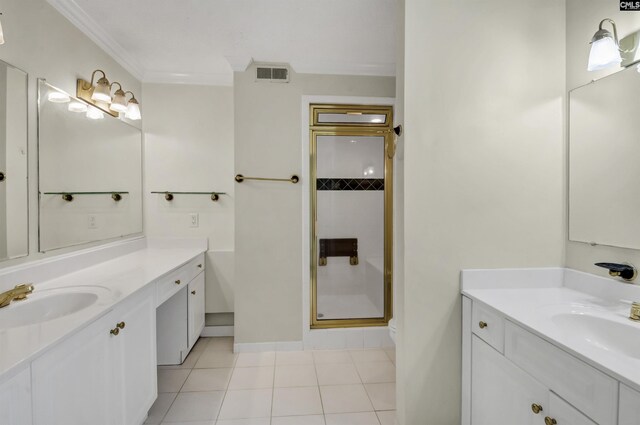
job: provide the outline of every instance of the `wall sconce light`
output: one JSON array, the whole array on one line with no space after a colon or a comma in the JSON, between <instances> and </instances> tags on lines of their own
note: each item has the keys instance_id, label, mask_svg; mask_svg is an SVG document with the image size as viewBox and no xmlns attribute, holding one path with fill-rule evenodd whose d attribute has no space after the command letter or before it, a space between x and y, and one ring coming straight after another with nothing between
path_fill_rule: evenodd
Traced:
<instances>
[{"instance_id":1,"label":"wall sconce light","mask_svg":"<svg viewBox=\"0 0 640 425\"><path fill-rule=\"evenodd\" d=\"M606 18L600 22L598 30L592 38L587 70L594 71L604 69L612 66L619 65L622 61L618 38L616 23L612 19ZM605 22L611 23L613 30L613 34L602 27Z\"/></svg>"},{"instance_id":2,"label":"wall sconce light","mask_svg":"<svg viewBox=\"0 0 640 425\"><path fill-rule=\"evenodd\" d=\"M5 42L1 20L0 23L0 45L4 44ZM2 16L2 13L0 13L0 16Z\"/></svg>"},{"instance_id":3,"label":"wall sconce light","mask_svg":"<svg viewBox=\"0 0 640 425\"><path fill-rule=\"evenodd\" d=\"M117 118L122 112L126 118L132 120L137 120L141 119L139 104L133 93L129 91L125 92L119 82L110 83L104 71L97 69L92 74L91 81L87 81L82 79L77 79L77 97L105 112ZM94 85L94 80L97 73L103 74ZM127 103L126 99L126 93L131 93L132 97ZM114 85L118 85L117 89L112 96L111 91ZM95 117L99 114L92 113Z\"/></svg>"}]
</instances>

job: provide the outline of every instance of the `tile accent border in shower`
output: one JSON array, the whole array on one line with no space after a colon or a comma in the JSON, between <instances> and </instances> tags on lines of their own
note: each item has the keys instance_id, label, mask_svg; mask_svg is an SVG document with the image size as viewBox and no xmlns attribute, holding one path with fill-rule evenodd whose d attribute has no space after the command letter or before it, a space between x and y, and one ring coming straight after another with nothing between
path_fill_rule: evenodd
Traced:
<instances>
[{"instance_id":1,"label":"tile accent border in shower","mask_svg":"<svg viewBox=\"0 0 640 425\"><path fill-rule=\"evenodd\" d=\"M346 178L318 178L316 181L316 186L317 190L340 191L384 191L384 179L368 179Z\"/></svg>"}]
</instances>

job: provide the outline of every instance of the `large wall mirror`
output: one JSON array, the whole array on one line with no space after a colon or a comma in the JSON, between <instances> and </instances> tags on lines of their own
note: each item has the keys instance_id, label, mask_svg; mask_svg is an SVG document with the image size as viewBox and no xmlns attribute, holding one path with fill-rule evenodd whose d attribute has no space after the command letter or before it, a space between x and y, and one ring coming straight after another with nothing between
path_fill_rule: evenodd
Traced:
<instances>
[{"instance_id":1,"label":"large wall mirror","mask_svg":"<svg viewBox=\"0 0 640 425\"><path fill-rule=\"evenodd\" d=\"M569 97L569 240L628 248L640 249L640 97L640 74L634 66L571 91Z\"/></svg>"},{"instance_id":2,"label":"large wall mirror","mask_svg":"<svg viewBox=\"0 0 640 425\"><path fill-rule=\"evenodd\" d=\"M0 260L22 257L28 254L28 190L27 169L28 165L27 152L27 73L4 62L0 61Z\"/></svg>"},{"instance_id":3,"label":"large wall mirror","mask_svg":"<svg viewBox=\"0 0 640 425\"><path fill-rule=\"evenodd\" d=\"M125 122L103 113L98 109L55 88L43 80L39 80L38 138L39 168L39 249L44 252L54 249L142 233L142 140L141 131Z\"/></svg>"}]
</instances>

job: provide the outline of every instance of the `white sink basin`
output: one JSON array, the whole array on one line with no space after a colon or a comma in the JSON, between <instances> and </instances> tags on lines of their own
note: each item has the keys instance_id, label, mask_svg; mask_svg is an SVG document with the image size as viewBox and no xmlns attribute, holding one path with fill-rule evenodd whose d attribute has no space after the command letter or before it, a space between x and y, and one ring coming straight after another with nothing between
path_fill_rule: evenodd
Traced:
<instances>
[{"instance_id":1,"label":"white sink basin","mask_svg":"<svg viewBox=\"0 0 640 425\"><path fill-rule=\"evenodd\" d=\"M39 290L37 289L25 300L12 302L8 307L0 309L0 330L17 327L37 324L49 321L78 312L96 303L102 294L108 294L110 290L100 287L82 287L59 289Z\"/></svg>"},{"instance_id":2,"label":"white sink basin","mask_svg":"<svg viewBox=\"0 0 640 425\"><path fill-rule=\"evenodd\" d=\"M586 314L559 313L552 317L552 322L560 328L565 334L567 338L575 340L577 339L604 350L614 352L640 360L640 323L628 322L630 323L624 323L597 316Z\"/></svg>"}]
</instances>

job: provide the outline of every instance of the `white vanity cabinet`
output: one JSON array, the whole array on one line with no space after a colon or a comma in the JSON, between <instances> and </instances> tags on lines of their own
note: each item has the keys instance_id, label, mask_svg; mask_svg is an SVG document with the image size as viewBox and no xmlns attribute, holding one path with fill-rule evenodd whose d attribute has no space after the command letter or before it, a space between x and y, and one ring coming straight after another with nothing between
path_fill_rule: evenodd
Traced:
<instances>
[{"instance_id":1,"label":"white vanity cabinet","mask_svg":"<svg viewBox=\"0 0 640 425\"><path fill-rule=\"evenodd\" d=\"M0 425L15 425L32 424L31 392L31 377L29 368L28 366L13 376L0 382Z\"/></svg>"},{"instance_id":2,"label":"white vanity cabinet","mask_svg":"<svg viewBox=\"0 0 640 425\"><path fill-rule=\"evenodd\" d=\"M543 425L547 423L562 425L640 425L640 394L626 387L613 378L510 321L498 312L481 303L465 299L463 303L463 338L468 342L464 343L463 364L463 425Z\"/></svg>"},{"instance_id":3,"label":"white vanity cabinet","mask_svg":"<svg viewBox=\"0 0 640 425\"><path fill-rule=\"evenodd\" d=\"M32 362L33 404L33 425L125 425L141 423L156 397L155 316L155 287L149 286L129 298L110 312Z\"/></svg>"},{"instance_id":4,"label":"white vanity cabinet","mask_svg":"<svg viewBox=\"0 0 640 425\"><path fill-rule=\"evenodd\" d=\"M189 283L188 288L188 340L189 348L192 348L197 341L205 325L205 273L201 273Z\"/></svg>"}]
</instances>

